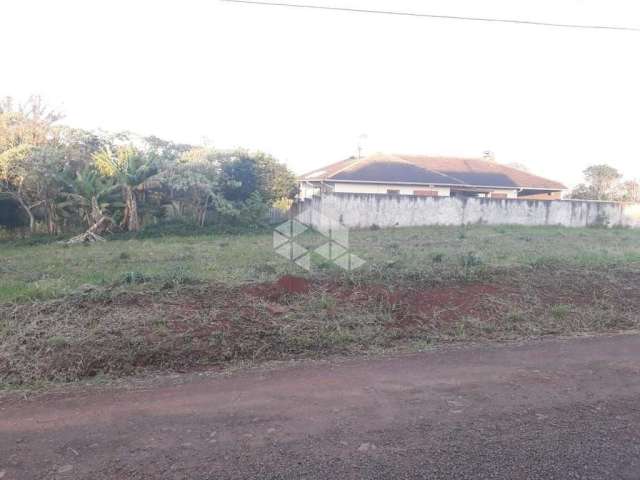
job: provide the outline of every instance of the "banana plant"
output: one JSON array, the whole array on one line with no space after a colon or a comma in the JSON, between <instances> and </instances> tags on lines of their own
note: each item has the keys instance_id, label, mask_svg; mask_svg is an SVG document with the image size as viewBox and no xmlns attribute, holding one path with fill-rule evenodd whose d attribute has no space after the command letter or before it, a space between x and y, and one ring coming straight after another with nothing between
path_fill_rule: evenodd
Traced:
<instances>
[{"instance_id":1,"label":"banana plant","mask_svg":"<svg viewBox=\"0 0 640 480\"><path fill-rule=\"evenodd\" d=\"M78 209L84 222L90 227L94 225L102 219L109 208L114 206L113 202L109 202L109 196L120 187L114 183L112 178L101 175L95 168L88 167L78 172L77 171L73 177L65 176L61 179L66 185L66 191L62 195L64 200L58 204L58 207L64 209L68 207L72 207Z\"/></svg>"},{"instance_id":2,"label":"banana plant","mask_svg":"<svg viewBox=\"0 0 640 480\"><path fill-rule=\"evenodd\" d=\"M124 212L121 227L128 231L140 231L141 225L138 209L138 195L142 194L145 189L154 185L154 177L158 172L155 162L149 161L145 153L130 146L125 147L119 147L114 151L107 147L94 154L94 160L99 171L103 174L114 179L117 186L121 189L124 206Z\"/></svg>"}]
</instances>

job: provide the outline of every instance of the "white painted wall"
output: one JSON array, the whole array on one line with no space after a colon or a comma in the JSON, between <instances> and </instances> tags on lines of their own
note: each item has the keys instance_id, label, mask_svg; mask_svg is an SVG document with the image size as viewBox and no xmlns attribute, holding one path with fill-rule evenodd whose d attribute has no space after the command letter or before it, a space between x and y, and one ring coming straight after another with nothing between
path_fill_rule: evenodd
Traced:
<instances>
[{"instance_id":1,"label":"white painted wall","mask_svg":"<svg viewBox=\"0 0 640 480\"><path fill-rule=\"evenodd\" d=\"M416 190L430 190L437 191L439 197L447 197L451 196L451 189L448 187L437 186L429 187L424 185L414 184L387 184L348 182L326 182L325 187L333 188L334 193L374 194L387 194L387 190L399 190L399 195L413 195ZM304 182L300 182L300 199L309 199L316 195L320 194L319 184L315 184ZM508 198L517 198L519 192L514 189L506 189L502 190L496 190L490 193L506 194Z\"/></svg>"},{"instance_id":2,"label":"white painted wall","mask_svg":"<svg viewBox=\"0 0 640 480\"><path fill-rule=\"evenodd\" d=\"M403 185L385 184L363 183L349 183L337 182L334 184L336 193L348 193L371 194L387 194L387 190L399 190L401 195L413 195L415 190L433 190L438 192L439 196L450 196L450 188L446 187L429 187L422 185Z\"/></svg>"},{"instance_id":3,"label":"white painted wall","mask_svg":"<svg viewBox=\"0 0 640 480\"><path fill-rule=\"evenodd\" d=\"M426 197L361 194L325 194L307 201L301 208L303 212L302 220L318 227L318 219L325 217L334 219L351 228L368 228L375 224L381 227L409 226L482 224L498 225L503 224L532 225L561 225L571 227L583 227L593 225L622 226L640 228L640 204L624 204L609 202L572 201L556 200L549 201L535 200L446 197Z\"/></svg>"}]
</instances>

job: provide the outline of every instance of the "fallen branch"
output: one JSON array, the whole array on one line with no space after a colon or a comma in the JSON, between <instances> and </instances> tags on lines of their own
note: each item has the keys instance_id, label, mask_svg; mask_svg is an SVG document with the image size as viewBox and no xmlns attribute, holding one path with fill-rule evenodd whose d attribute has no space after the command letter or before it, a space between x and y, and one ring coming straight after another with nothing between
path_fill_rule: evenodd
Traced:
<instances>
[{"instance_id":1,"label":"fallen branch","mask_svg":"<svg viewBox=\"0 0 640 480\"><path fill-rule=\"evenodd\" d=\"M92 226L85 232L72 238L67 241L61 242L69 245L73 244L84 243L102 242L106 241L104 237L100 236L97 232L101 232L105 231L108 227L108 223L113 223L113 220L109 217L103 216Z\"/></svg>"}]
</instances>

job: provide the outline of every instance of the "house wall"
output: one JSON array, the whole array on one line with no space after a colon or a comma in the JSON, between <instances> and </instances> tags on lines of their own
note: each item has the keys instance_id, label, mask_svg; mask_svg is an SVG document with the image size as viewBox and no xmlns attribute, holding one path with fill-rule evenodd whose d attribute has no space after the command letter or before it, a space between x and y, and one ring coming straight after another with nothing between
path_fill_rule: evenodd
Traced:
<instances>
[{"instance_id":1,"label":"house wall","mask_svg":"<svg viewBox=\"0 0 640 480\"><path fill-rule=\"evenodd\" d=\"M562 200L562 191L555 191L557 192L544 193L525 195L520 194L517 198L529 200Z\"/></svg>"},{"instance_id":2,"label":"house wall","mask_svg":"<svg viewBox=\"0 0 640 480\"><path fill-rule=\"evenodd\" d=\"M389 190L399 190L399 195L414 195L418 191L436 191L439 197L446 197L451 196L451 188L439 186L429 187L424 185L414 184L381 184L373 183L325 182L324 187L330 189L336 193L373 194L387 194ZM300 182L300 191L299 198L303 199L307 199L319 194L320 182L314 183ZM509 199L519 198L517 189L497 189L486 194L487 198L494 195L501 198L504 194ZM541 199L549 200L555 197L546 197Z\"/></svg>"},{"instance_id":3,"label":"house wall","mask_svg":"<svg viewBox=\"0 0 640 480\"><path fill-rule=\"evenodd\" d=\"M339 193L375 194L387 194L387 190L399 190L400 195L413 195L415 191L428 190L438 192L438 196L450 196L450 188L446 187L427 187L424 185L404 185L384 184L362 183L349 183L337 182L333 184L334 186L334 192Z\"/></svg>"},{"instance_id":4,"label":"house wall","mask_svg":"<svg viewBox=\"0 0 640 480\"><path fill-rule=\"evenodd\" d=\"M507 198L513 199L518 197L518 191L516 190L495 190L491 192L490 196L493 197L495 194L498 198L502 198L503 195L506 195L506 199Z\"/></svg>"},{"instance_id":5,"label":"house wall","mask_svg":"<svg viewBox=\"0 0 640 480\"><path fill-rule=\"evenodd\" d=\"M532 200L448 197L391 196L387 195L334 193L313 197L297 207L301 214L301 220L316 227L322 226L323 218L329 218L340 221L344 225L351 228L366 228L376 225L382 227L406 226L485 224L495 225L506 224L529 225L561 225L569 227L582 227L594 225L621 226L640 228L640 204L628 204L601 202L554 200L550 201Z\"/></svg>"}]
</instances>

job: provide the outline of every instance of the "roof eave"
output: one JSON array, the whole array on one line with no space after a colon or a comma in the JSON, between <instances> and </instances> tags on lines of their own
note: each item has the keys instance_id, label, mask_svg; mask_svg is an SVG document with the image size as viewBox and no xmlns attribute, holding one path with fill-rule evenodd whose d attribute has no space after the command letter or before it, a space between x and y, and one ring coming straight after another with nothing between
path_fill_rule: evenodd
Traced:
<instances>
[{"instance_id":1,"label":"roof eave","mask_svg":"<svg viewBox=\"0 0 640 480\"><path fill-rule=\"evenodd\" d=\"M515 186L497 186L485 185L463 184L444 183L432 182L410 182L388 181L355 180L345 180L329 178L324 178L304 179L305 178L297 180L301 182L328 181L338 183L378 184L399 185L439 186L446 187L457 187L480 188L507 189L520 189L549 191L562 191L569 189L563 185L556 187L543 187L523 186L519 185Z\"/></svg>"}]
</instances>

